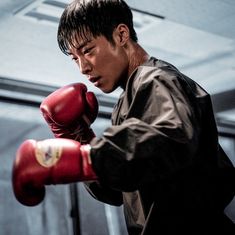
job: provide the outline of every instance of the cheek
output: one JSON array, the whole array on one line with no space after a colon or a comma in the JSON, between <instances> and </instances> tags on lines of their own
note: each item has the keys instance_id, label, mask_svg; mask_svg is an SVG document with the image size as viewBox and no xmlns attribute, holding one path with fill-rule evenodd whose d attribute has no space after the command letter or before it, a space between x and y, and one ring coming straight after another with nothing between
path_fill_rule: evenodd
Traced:
<instances>
[{"instance_id":1,"label":"cheek","mask_svg":"<svg viewBox=\"0 0 235 235\"><path fill-rule=\"evenodd\" d=\"M114 58L112 60L111 58L108 62L107 60L107 64L105 65L107 73L114 79L118 78L120 75L123 68L122 67L119 62L119 61Z\"/></svg>"},{"instance_id":2,"label":"cheek","mask_svg":"<svg viewBox=\"0 0 235 235\"><path fill-rule=\"evenodd\" d=\"M95 65L98 70L106 70L115 63L115 58L112 54L108 53L107 52L106 50L105 53L101 53L97 54L97 55L94 62Z\"/></svg>"},{"instance_id":3,"label":"cheek","mask_svg":"<svg viewBox=\"0 0 235 235\"><path fill-rule=\"evenodd\" d=\"M108 46L104 48L102 48L104 49L99 51L101 52L97 54L96 61L96 68L101 71L103 71L103 76L104 74L113 79L118 79L125 69L127 62L126 64L126 59L125 55L121 50L120 48L115 48Z\"/></svg>"},{"instance_id":4,"label":"cheek","mask_svg":"<svg viewBox=\"0 0 235 235\"><path fill-rule=\"evenodd\" d=\"M110 72L115 71L115 68L118 67L117 60L117 58L111 54L104 54L106 55L102 55L96 58L96 61L97 69L101 70L106 73L112 73Z\"/></svg>"},{"instance_id":5,"label":"cheek","mask_svg":"<svg viewBox=\"0 0 235 235\"><path fill-rule=\"evenodd\" d=\"M125 53L121 50L123 49L118 48L117 49L112 51L112 53L110 53L109 62L112 63L112 61L115 62L115 63L114 67L119 67L117 68L123 67L126 62L126 58Z\"/></svg>"}]
</instances>

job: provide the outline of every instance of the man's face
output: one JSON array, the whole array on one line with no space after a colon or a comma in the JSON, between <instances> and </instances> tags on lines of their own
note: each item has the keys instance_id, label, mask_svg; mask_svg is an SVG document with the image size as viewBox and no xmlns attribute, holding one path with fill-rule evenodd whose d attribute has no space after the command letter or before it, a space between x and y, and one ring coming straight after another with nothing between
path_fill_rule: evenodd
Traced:
<instances>
[{"instance_id":1,"label":"man's face","mask_svg":"<svg viewBox=\"0 0 235 235\"><path fill-rule=\"evenodd\" d=\"M95 38L93 37L89 40L80 42L79 46L71 48L69 53L73 59L78 65L82 74L87 75L89 81L104 92L107 93L111 92L127 80L128 62L127 56L122 46L117 43L114 45L107 40L104 36L99 36Z\"/></svg>"}]
</instances>

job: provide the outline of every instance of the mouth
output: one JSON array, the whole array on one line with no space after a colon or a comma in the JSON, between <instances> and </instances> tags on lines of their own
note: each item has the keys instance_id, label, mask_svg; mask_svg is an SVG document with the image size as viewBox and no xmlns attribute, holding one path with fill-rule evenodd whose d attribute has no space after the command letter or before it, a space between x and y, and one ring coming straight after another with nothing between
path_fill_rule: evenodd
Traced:
<instances>
[{"instance_id":1,"label":"mouth","mask_svg":"<svg viewBox=\"0 0 235 235\"><path fill-rule=\"evenodd\" d=\"M98 86L98 80L102 77L98 76L90 76L89 75L88 80L94 84L96 86Z\"/></svg>"}]
</instances>

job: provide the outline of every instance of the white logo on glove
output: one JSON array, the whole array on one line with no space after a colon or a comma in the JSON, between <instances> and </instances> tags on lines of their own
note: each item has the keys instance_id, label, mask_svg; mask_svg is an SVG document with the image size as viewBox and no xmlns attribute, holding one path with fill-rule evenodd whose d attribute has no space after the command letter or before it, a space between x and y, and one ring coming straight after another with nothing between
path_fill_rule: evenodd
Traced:
<instances>
[{"instance_id":1,"label":"white logo on glove","mask_svg":"<svg viewBox=\"0 0 235 235\"><path fill-rule=\"evenodd\" d=\"M55 145L55 143L52 143L51 145L50 141L47 140L46 142L44 141L38 141L36 145L35 152L36 158L40 165L44 166L45 167L50 167L56 164L59 159L60 159L61 155L62 149L59 145Z\"/></svg>"}]
</instances>

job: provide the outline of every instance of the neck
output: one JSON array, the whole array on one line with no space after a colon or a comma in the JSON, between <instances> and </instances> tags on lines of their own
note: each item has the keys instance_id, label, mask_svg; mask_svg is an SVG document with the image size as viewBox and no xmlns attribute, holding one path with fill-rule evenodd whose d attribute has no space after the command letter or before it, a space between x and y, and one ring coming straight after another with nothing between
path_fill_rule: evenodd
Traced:
<instances>
[{"instance_id":1,"label":"neck","mask_svg":"<svg viewBox=\"0 0 235 235\"><path fill-rule=\"evenodd\" d=\"M129 65L128 78L134 70L139 66L144 63L149 59L149 55L147 53L139 44L135 43L135 45L134 43L130 49L129 58Z\"/></svg>"},{"instance_id":2,"label":"neck","mask_svg":"<svg viewBox=\"0 0 235 235\"><path fill-rule=\"evenodd\" d=\"M149 58L149 56L147 52L137 43L130 43L132 44L128 45L127 55L129 59L129 64L127 73L127 77L126 81L122 84L122 88L124 89L127 81L130 76L135 69L139 66L146 62Z\"/></svg>"}]
</instances>

